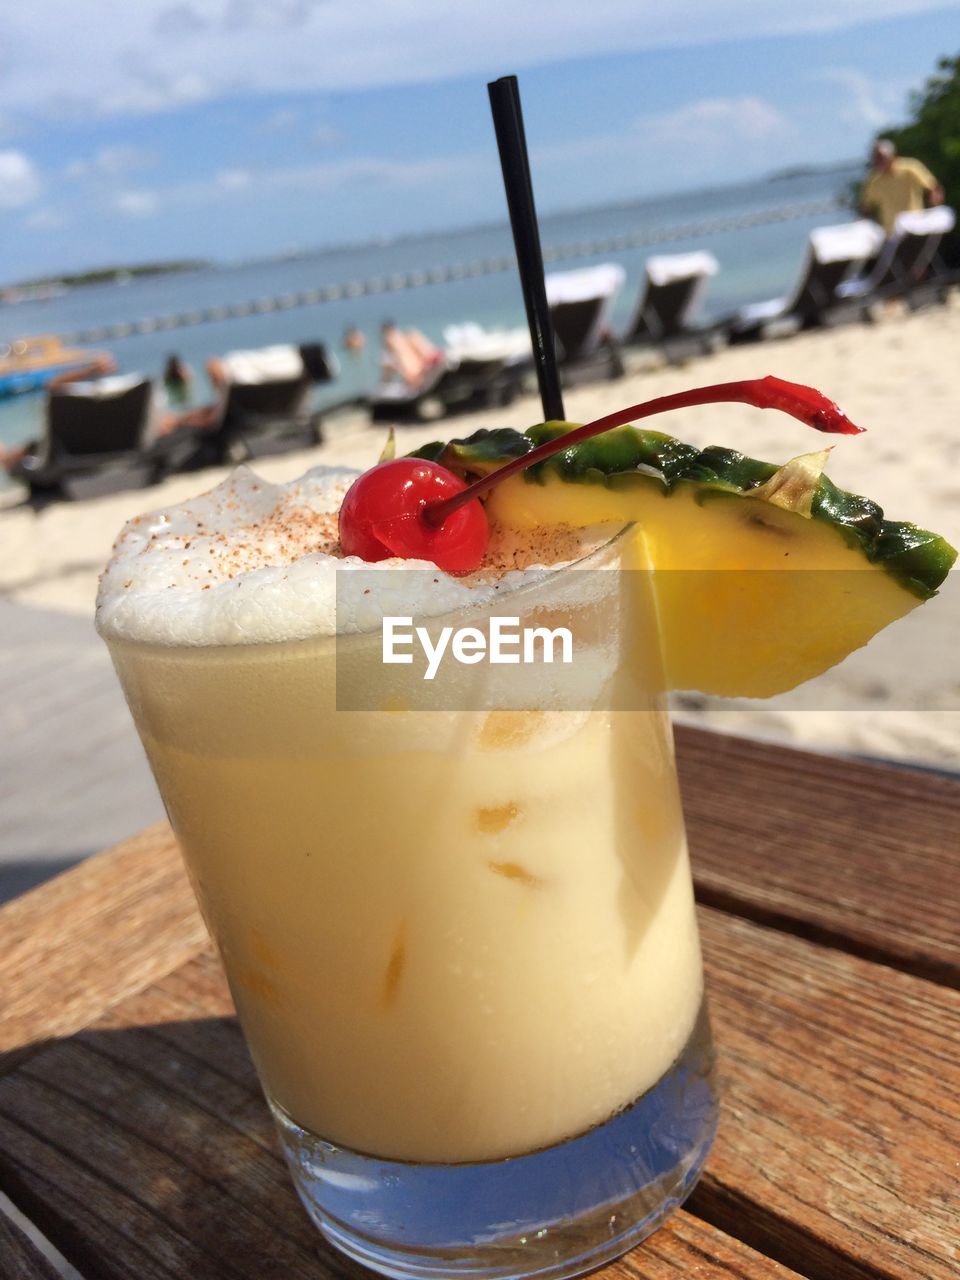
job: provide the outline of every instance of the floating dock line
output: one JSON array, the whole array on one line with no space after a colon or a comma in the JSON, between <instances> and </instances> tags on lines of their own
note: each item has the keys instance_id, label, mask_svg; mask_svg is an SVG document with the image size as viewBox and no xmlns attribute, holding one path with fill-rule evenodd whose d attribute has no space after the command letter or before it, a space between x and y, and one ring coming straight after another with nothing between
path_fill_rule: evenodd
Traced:
<instances>
[{"instance_id":1,"label":"floating dock line","mask_svg":"<svg viewBox=\"0 0 960 1280\"><path fill-rule=\"evenodd\" d=\"M393 293L515 271L517 259L511 254L459 264L380 276L360 281L356 280L242 302L112 324L59 335L65 344L95 343L319 305L345 300ZM576 242L543 249L544 262L550 264L687 240L829 213L845 206L840 198L832 198L657 229L649 229L604 239Z\"/></svg>"}]
</instances>

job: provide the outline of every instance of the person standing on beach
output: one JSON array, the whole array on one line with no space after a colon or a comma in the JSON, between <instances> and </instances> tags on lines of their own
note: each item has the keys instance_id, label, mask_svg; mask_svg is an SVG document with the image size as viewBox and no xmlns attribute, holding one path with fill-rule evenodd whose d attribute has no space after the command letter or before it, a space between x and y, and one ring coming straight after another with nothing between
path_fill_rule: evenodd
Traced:
<instances>
[{"instance_id":1,"label":"person standing on beach","mask_svg":"<svg viewBox=\"0 0 960 1280\"><path fill-rule=\"evenodd\" d=\"M915 159L897 156L894 144L887 139L881 139L874 144L871 156L871 168L860 194L860 211L865 216L873 216L882 226L887 237L892 234L898 214L921 210L927 205L940 205L943 201L943 188L927 167Z\"/></svg>"}]
</instances>

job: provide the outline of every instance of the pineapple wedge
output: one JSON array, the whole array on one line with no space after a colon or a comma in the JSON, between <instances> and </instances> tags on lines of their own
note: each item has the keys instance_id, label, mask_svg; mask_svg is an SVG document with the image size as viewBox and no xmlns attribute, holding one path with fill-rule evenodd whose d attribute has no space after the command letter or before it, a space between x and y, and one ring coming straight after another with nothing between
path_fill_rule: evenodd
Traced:
<instances>
[{"instance_id":1,"label":"pineapple wedge","mask_svg":"<svg viewBox=\"0 0 960 1280\"><path fill-rule=\"evenodd\" d=\"M779 468L725 448L696 449L663 434L630 426L617 428L557 454L502 483L490 493L486 506L491 520L517 529L546 525L582 527L636 523L642 531L654 585L666 672L670 687L726 696L767 697L790 689L832 667L886 626L934 595L957 555L941 537L910 524L887 521L877 503L836 488L823 473L828 451L801 456ZM573 429L574 423L544 423L523 434L510 430L481 431L464 440L429 445L416 452L468 478L486 474L548 439Z\"/></svg>"}]
</instances>

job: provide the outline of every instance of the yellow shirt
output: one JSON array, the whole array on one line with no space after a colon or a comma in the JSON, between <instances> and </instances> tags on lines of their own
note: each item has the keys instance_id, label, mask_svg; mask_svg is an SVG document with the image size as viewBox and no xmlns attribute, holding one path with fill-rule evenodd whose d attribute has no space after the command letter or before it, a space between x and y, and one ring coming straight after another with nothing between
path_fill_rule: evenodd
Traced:
<instances>
[{"instance_id":1,"label":"yellow shirt","mask_svg":"<svg viewBox=\"0 0 960 1280\"><path fill-rule=\"evenodd\" d=\"M894 158L890 169L884 172L874 171L869 175L862 190L861 201L864 207L873 210L888 236L893 232L896 218L900 213L921 210L924 206L924 196L938 185L930 171L918 159Z\"/></svg>"}]
</instances>

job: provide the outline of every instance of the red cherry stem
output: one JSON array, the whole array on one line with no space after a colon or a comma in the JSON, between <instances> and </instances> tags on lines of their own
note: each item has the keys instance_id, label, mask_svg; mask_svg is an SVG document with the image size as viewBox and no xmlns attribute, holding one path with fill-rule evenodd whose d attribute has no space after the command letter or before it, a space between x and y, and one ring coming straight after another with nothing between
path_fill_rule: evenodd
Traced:
<instances>
[{"instance_id":1,"label":"red cherry stem","mask_svg":"<svg viewBox=\"0 0 960 1280\"><path fill-rule=\"evenodd\" d=\"M852 423L836 404L815 389L770 376L764 378L716 384L662 396L614 412L544 443L476 481L455 496L423 506L422 516L428 525L438 528L455 511L515 474L556 454L615 427L667 412L697 405L733 402L745 403L760 409L777 409L822 432L844 434L857 434L864 430Z\"/></svg>"}]
</instances>

